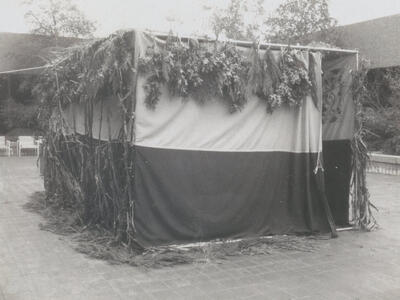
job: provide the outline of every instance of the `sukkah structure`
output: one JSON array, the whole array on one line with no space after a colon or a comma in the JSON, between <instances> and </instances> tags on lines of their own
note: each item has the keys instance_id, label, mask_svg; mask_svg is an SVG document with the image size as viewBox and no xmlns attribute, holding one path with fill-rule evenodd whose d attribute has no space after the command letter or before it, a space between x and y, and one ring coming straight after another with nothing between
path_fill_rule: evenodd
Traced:
<instances>
[{"instance_id":1,"label":"sukkah structure","mask_svg":"<svg viewBox=\"0 0 400 300\"><path fill-rule=\"evenodd\" d=\"M351 224L358 228L369 229L374 225L365 177L367 150L362 140L363 130L358 113L363 72L357 68L358 55L357 51L268 44L257 44L235 41L221 42L192 38L182 38L133 30L116 33L108 37L68 51L43 72L41 81L35 91L42 99L40 118L47 133L42 149L47 200L73 210L76 216L76 222L84 226L96 226L112 233L116 240L129 246L145 247L175 243L261 236L272 234L288 234L330 232L336 237L336 226Z\"/></svg>"}]
</instances>

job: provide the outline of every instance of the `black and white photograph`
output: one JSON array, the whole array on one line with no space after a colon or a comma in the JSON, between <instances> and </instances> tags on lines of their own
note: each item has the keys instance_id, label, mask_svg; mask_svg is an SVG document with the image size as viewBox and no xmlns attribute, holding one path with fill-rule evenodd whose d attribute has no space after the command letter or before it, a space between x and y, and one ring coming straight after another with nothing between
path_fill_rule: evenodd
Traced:
<instances>
[{"instance_id":1,"label":"black and white photograph","mask_svg":"<svg viewBox=\"0 0 400 300\"><path fill-rule=\"evenodd\" d=\"M400 300L400 0L0 0L0 300L198 300L203 299L294 300Z\"/></svg>"}]
</instances>

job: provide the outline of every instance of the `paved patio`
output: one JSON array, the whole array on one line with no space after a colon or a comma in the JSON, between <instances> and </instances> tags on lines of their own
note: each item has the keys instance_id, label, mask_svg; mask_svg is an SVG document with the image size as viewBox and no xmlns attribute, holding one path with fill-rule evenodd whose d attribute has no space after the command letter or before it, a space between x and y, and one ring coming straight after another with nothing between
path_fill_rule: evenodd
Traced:
<instances>
[{"instance_id":1,"label":"paved patio","mask_svg":"<svg viewBox=\"0 0 400 300\"><path fill-rule=\"evenodd\" d=\"M22 207L32 193L43 189L34 158L0 158L0 300L23 299L289 299L400 299L400 176L370 174L368 179L373 202L377 205L380 211L376 214L381 228L371 233L349 232L342 232L338 239L322 241L319 250L313 253L289 251L270 255L232 257L221 263L198 264L151 270L145 270L124 265L111 265L103 261L88 258L73 249L66 238L39 229L39 223L44 222L40 216L26 211Z\"/></svg>"}]
</instances>

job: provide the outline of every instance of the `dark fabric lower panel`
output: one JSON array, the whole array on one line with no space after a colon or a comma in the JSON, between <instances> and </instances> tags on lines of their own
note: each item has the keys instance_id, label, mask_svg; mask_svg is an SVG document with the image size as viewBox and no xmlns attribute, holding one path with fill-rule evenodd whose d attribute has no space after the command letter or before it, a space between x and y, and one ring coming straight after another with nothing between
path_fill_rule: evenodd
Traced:
<instances>
[{"instance_id":1,"label":"dark fabric lower panel","mask_svg":"<svg viewBox=\"0 0 400 300\"><path fill-rule=\"evenodd\" d=\"M351 140L334 140L332 141L323 141L323 153L325 176L325 187L328 200L336 225L343 226L349 226L349 196L351 171L351 159L352 155L351 150Z\"/></svg>"},{"instance_id":2,"label":"dark fabric lower panel","mask_svg":"<svg viewBox=\"0 0 400 300\"><path fill-rule=\"evenodd\" d=\"M138 241L145 246L194 241L202 241L217 238L231 238L257 236L270 234L307 233L314 231L328 231L328 226L322 206L313 174L316 154L276 152L219 152L160 149L137 146L135 188L136 198L135 219Z\"/></svg>"}]
</instances>

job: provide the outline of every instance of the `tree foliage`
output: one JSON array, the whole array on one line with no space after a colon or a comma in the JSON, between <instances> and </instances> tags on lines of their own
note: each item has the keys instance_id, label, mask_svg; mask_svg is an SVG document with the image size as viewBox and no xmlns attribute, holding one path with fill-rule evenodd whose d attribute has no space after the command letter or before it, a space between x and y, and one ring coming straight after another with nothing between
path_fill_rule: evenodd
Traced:
<instances>
[{"instance_id":1,"label":"tree foliage","mask_svg":"<svg viewBox=\"0 0 400 300\"><path fill-rule=\"evenodd\" d=\"M32 25L32 33L52 36L56 38L60 36L77 37L91 37L96 28L95 23L87 19L83 13L69 0L29 0L25 2L29 8L24 18Z\"/></svg>"},{"instance_id":2,"label":"tree foliage","mask_svg":"<svg viewBox=\"0 0 400 300\"><path fill-rule=\"evenodd\" d=\"M260 22L256 22L264 15L264 7L263 9L264 0L230 0L227 7L223 9L215 9L211 19L211 26L216 39L218 40L220 36L225 36L226 38L238 40L245 40L247 39L254 40L258 38L258 33L261 28Z\"/></svg>"},{"instance_id":3,"label":"tree foliage","mask_svg":"<svg viewBox=\"0 0 400 300\"><path fill-rule=\"evenodd\" d=\"M332 29L337 24L336 20L331 17L329 13L328 0L285 0L276 10L273 15L266 19L265 23L268 29L265 35L266 39L275 42L287 43L291 44L296 43L300 43L305 44L310 42L316 37L312 34L319 33L319 39L325 42L332 42Z\"/></svg>"},{"instance_id":4,"label":"tree foliage","mask_svg":"<svg viewBox=\"0 0 400 300\"><path fill-rule=\"evenodd\" d=\"M365 126L368 130L367 139L369 145L372 150L379 150L389 154L400 155L400 67L391 67L393 68L374 69L369 71L365 79L365 91L363 94L363 107L364 105L363 115Z\"/></svg>"},{"instance_id":5,"label":"tree foliage","mask_svg":"<svg viewBox=\"0 0 400 300\"><path fill-rule=\"evenodd\" d=\"M8 78L0 78L0 91L3 95L0 100L0 133L4 134L15 128L30 128L34 130L38 128L37 116L38 110L38 102L33 95L32 90L36 83L36 78L32 75L28 75L15 74L11 75L8 75Z\"/></svg>"},{"instance_id":6,"label":"tree foliage","mask_svg":"<svg viewBox=\"0 0 400 300\"><path fill-rule=\"evenodd\" d=\"M365 105L379 109L391 107L396 106L400 106L400 67L392 67L390 68L385 68L373 69L368 72L366 79L366 87L369 92L369 96L365 100Z\"/></svg>"},{"instance_id":7,"label":"tree foliage","mask_svg":"<svg viewBox=\"0 0 400 300\"><path fill-rule=\"evenodd\" d=\"M32 104L26 105L15 101L14 99L10 98L4 103L0 107L0 131L5 133L15 128L29 128L35 130L38 128L38 122L37 118L38 110L38 104Z\"/></svg>"},{"instance_id":8,"label":"tree foliage","mask_svg":"<svg viewBox=\"0 0 400 300\"><path fill-rule=\"evenodd\" d=\"M266 17L264 0L231 0L225 9L216 9L213 14L211 20L211 27L217 39L222 36L232 39L259 41L266 40L274 42L291 44L298 43L306 44L314 40L335 44L338 39L334 30L337 21L329 15L329 0L286 0L270 15Z\"/></svg>"}]
</instances>

